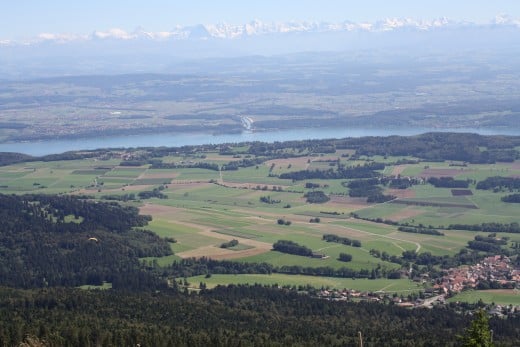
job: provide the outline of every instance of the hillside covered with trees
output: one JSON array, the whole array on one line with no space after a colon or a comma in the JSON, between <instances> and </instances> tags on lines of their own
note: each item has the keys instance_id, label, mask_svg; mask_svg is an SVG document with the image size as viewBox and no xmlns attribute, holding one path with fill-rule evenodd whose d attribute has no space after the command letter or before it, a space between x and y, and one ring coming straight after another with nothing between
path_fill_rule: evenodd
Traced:
<instances>
[{"instance_id":1,"label":"hillside covered with trees","mask_svg":"<svg viewBox=\"0 0 520 347\"><path fill-rule=\"evenodd\" d=\"M169 244L152 232L132 229L146 225L150 218L139 214L135 207L123 207L115 203L95 202L68 196L26 195L22 196L8 195L0 195L0 214L2 222L0 226L0 284L20 288L29 288L55 286L99 285L106 281L130 290L140 278L141 282L137 287L153 288L161 285L158 279L140 270L139 258L150 256L164 256L172 253Z\"/></svg>"},{"instance_id":2,"label":"hillside covered with trees","mask_svg":"<svg viewBox=\"0 0 520 347\"><path fill-rule=\"evenodd\" d=\"M230 286L201 291L200 295L179 294L173 290L159 293L132 293L117 291L85 291L70 289L55 289L24 291L0 288L0 344L10 346L18 344L29 335L51 346L115 345L120 346L241 346L354 346L359 344L359 331L366 346L459 346L461 341L456 335L462 335L473 317L455 312L452 308L411 310L390 305L336 302L312 298L291 290L252 286ZM520 322L518 317L506 320L492 319L490 323L495 341L502 346L515 346L520 336Z\"/></svg>"}]
</instances>

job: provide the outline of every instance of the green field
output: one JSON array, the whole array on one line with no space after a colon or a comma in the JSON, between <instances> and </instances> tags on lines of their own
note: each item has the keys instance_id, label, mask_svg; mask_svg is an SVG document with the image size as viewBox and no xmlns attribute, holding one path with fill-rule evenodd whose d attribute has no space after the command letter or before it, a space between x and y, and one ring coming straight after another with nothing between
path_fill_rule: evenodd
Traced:
<instances>
[{"instance_id":1,"label":"green field","mask_svg":"<svg viewBox=\"0 0 520 347\"><path fill-rule=\"evenodd\" d=\"M470 179L471 196L452 196L451 189L435 187L424 182L407 189L404 196L397 199L408 204L393 203L367 204L363 198L349 198L345 179L280 180L276 175L308 168L327 170L337 164L337 158L344 165L362 165L368 160L391 163L411 157L388 157L378 156L348 160L340 154L354 155L353 150L342 150L333 155L305 154L301 157L268 160L262 164L222 172L198 168L150 169L149 163L136 167L119 166L120 161L116 158L101 162L93 159L6 165L0 169L0 193L79 193L99 198L105 195L118 196L131 193L139 199L139 192L152 190L166 184L162 192L167 198L154 198L126 203L143 208L144 213L152 215L153 221L146 227L161 236L174 238L178 242L169 244L176 255L154 259L159 265L167 265L181 257L198 256L217 256L243 262L264 262L277 266L328 267L335 269L346 267L356 270L383 269L387 274L401 266L370 255L370 251L375 250L399 257L405 251L428 252L437 256L453 256L466 246L475 236L486 234L467 231L443 230L445 237L401 232L395 226L351 218L351 213L370 219L386 219L414 225L445 227L451 224L477 224L487 222L509 223L518 221L518 205L501 202L500 198L510 192L477 190L474 182L492 175L510 176L517 173L518 162L492 165L470 164L464 167L452 167L450 162L421 162L416 164L388 165L382 172L387 175L412 175L420 177L426 173L451 173L459 179ZM233 156L213 152L166 156L159 158L165 163L194 162L217 163L221 165L243 159L243 155ZM305 257L272 251L271 246L279 240L290 240L326 256L322 259ZM361 248L323 241L323 234L333 234L361 241ZM314 204L306 202L305 193L316 189L324 191L332 199L326 203ZM224 251L218 246L234 238L240 239L239 246ZM350 254L353 260L347 263L338 260L340 252ZM520 234L502 234L510 238L510 243L520 242ZM278 219L291 222L290 225L278 225ZM320 217L320 223L310 223L310 218ZM319 188L305 187L309 182ZM268 197L273 203L261 202ZM295 281L300 278L291 276L290 280ZM424 202L435 206L421 206Z\"/></svg>"},{"instance_id":2,"label":"green field","mask_svg":"<svg viewBox=\"0 0 520 347\"><path fill-rule=\"evenodd\" d=\"M71 172L71 174L82 175L103 175L109 171L111 170L109 169L78 169L80 170L75 170Z\"/></svg>"},{"instance_id":3,"label":"green field","mask_svg":"<svg viewBox=\"0 0 520 347\"><path fill-rule=\"evenodd\" d=\"M360 217L367 218L379 218L396 220L413 224L421 223L425 225L442 226L447 226L451 224L475 224L495 222L504 223L518 222L518 207L514 204L501 202L501 198L508 193L495 193L490 191L478 190L470 186L473 195L464 197L456 196L451 196L451 190L447 188L438 188L428 185L420 185L412 188L416 198L399 199L411 203L409 204L386 203L357 211ZM412 217L400 216L400 212L413 209L417 211ZM421 202L437 204L437 206L418 206Z\"/></svg>"},{"instance_id":4,"label":"green field","mask_svg":"<svg viewBox=\"0 0 520 347\"><path fill-rule=\"evenodd\" d=\"M141 179L137 179L132 182L132 185L156 185L169 184L171 180L172 179L164 178L139 178Z\"/></svg>"},{"instance_id":5,"label":"green field","mask_svg":"<svg viewBox=\"0 0 520 347\"><path fill-rule=\"evenodd\" d=\"M379 279L375 280L361 279L352 279L296 275L274 274L269 275L251 274L244 274L240 275L213 275L207 279L206 276L199 276L189 277L188 281L193 288L197 288L201 282L206 283L208 288L212 288L218 285L237 284L254 284L269 285L290 286L309 285L315 288L346 289L351 289L361 291L372 291L370 292L382 291L391 293L408 294L422 290L423 286L408 280L395 280Z\"/></svg>"},{"instance_id":6,"label":"green field","mask_svg":"<svg viewBox=\"0 0 520 347\"><path fill-rule=\"evenodd\" d=\"M128 168L118 167L108 172L103 176L108 177L119 177L132 178L136 178L141 174L145 172L146 168Z\"/></svg>"},{"instance_id":7,"label":"green field","mask_svg":"<svg viewBox=\"0 0 520 347\"><path fill-rule=\"evenodd\" d=\"M448 299L449 302L462 302L475 303L481 300L485 303L489 304L493 303L501 305L520 305L520 292L517 290L466 290Z\"/></svg>"}]
</instances>

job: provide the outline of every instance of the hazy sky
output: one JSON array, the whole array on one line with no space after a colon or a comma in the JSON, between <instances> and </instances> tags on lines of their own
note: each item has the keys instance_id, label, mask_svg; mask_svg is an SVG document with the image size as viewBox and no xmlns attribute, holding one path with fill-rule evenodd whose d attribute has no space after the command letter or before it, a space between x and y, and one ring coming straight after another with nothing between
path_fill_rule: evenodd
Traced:
<instances>
[{"instance_id":1,"label":"hazy sky","mask_svg":"<svg viewBox=\"0 0 520 347\"><path fill-rule=\"evenodd\" d=\"M474 22L487 22L499 14L507 14L515 18L520 18L520 0L355 0L181 0L77 0L2 0L0 4L0 39L14 39L30 37L42 33L65 33L86 34L96 30L105 30L111 28L119 28L130 31L140 26L151 31L170 31L175 25L214 24L224 22L235 24L242 24L255 19L266 21L314 20L336 22L347 20L358 22L368 21L372 22L390 17L410 17L420 19L431 19L445 16L455 20L466 20Z\"/></svg>"}]
</instances>

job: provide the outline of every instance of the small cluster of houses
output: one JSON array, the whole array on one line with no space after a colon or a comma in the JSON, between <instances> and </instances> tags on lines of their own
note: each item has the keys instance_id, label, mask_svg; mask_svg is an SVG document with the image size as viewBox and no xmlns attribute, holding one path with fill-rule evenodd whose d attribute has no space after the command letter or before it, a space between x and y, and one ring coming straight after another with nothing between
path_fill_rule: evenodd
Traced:
<instances>
[{"instance_id":1,"label":"small cluster of houses","mask_svg":"<svg viewBox=\"0 0 520 347\"><path fill-rule=\"evenodd\" d=\"M475 288L483 281L492 282L497 283L500 287L509 288L520 288L520 267L513 265L509 257L501 255L494 256L486 257L484 260L474 265L454 268L449 269L443 277L434 285L434 289L446 293L450 292L455 293L470 288Z\"/></svg>"},{"instance_id":2,"label":"small cluster of houses","mask_svg":"<svg viewBox=\"0 0 520 347\"><path fill-rule=\"evenodd\" d=\"M385 297L388 293L380 292L362 292L352 289L334 290L323 289L317 293L317 297L337 301L349 301L353 299L364 300L376 302L381 302Z\"/></svg>"},{"instance_id":3,"label":"small cluster of houses","mask_svg":"<svg viewBox=\"0 0 520 347\"><path fill-rule=\"evenodd\" d=\"M114 152L113 155L115 156L119 156L120 159L124 161L129 161L142 159L147 153L148 152L144 151L130 150L132 151Z\"/></svg>"},{"instance_id":4,"label":"small cluster of houses","mask_svg":"<svg viewBox=\"0 0 520 347\"><path fill-rule=\"evenodd\" d=\"M315 294L318 298L336 301L365 301L383 303L392 303L404 307L413 307L421 305L424 301L401 296L394 295L394 294L382 291L371 292L369 291L359 291L351 289L335 290L322 289Z\"/></svg>"}]
</instances>

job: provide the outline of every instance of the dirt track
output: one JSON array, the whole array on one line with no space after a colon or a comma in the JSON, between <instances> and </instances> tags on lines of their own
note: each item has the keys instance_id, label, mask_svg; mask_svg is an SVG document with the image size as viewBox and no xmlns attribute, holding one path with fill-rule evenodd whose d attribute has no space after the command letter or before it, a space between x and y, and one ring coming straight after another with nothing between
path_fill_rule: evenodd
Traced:
<instances>
[{"instance_id":1,"label":"dirt track","mask_svg":"<svg viewBox=\"0 0 520 347\"><path fill-rule=\"evenodd\" d=\"M253 248L242 250L231 250L218 247L218 245L203 246L192 250L176 253L180 258L203 257L209 257L213 259L230 259L246 257L264 253L270 251L273 246L269 243L223 234L213 231L212 227L189 222L174 220L172 219L175 223L199 230L197 234L226 241L230 241L232 239L236 239L241 244L253 247ZM180 208L151 204L149 203L139 208L141 213L164 218L168 220L177 213L184 211Z\"/></svg>"}]
</instances>

